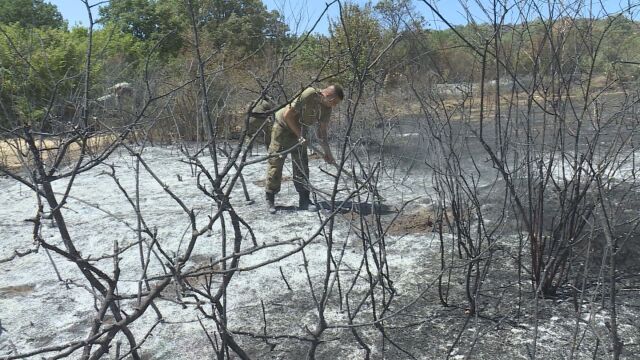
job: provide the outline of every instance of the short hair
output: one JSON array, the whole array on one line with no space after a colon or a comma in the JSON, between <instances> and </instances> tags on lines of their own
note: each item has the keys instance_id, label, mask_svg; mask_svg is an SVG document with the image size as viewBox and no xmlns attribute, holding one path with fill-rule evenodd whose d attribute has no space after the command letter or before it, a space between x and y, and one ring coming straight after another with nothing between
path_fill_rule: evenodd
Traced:
<instances>
[{"instance_id":1,"label":"short hair","mask_svg":"<svg viewBox=\"0 0 640 360\"><path fill-rule=\"evenodd\" d=\"M344 100L344 91L342 87L339 85L335 84L329 86L328 89L331 89L333 92L341 101Z\"/></svg>"}]
</instances>

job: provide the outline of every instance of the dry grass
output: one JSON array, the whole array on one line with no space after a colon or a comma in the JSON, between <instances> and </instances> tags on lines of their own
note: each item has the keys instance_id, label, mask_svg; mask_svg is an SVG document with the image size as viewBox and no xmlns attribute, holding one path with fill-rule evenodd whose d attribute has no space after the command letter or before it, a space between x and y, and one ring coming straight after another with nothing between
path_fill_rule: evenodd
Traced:
<instances>
[{"instance_id":1,"label":"dry grass","mask_svg":"<svg viewBox=\"0 0 640 360\"><path fill-rule=\"evenodd\" d=\"M445 118L453 120L479 121L481 112L480 88L477 87L467 95L438 95L432 98L424 95L428 112L434 112ZM543 94L537 91L530 95L520 89L516 96L512 96L511 88L504 87L498 99L494 89L487 89L484 96L482 110L483 118L489 120L495 118L498 108L502 113L508 109L526 109L530 100L534 100L534 108L544 106L547 111L553 112L554 99L552 94ZM423 113L422 105L411 95L403 98L393 95L377 100L385 117L392 119L396 119L412 115ZM601 102L619 103L624 96L622 89L611 86L611 81L602 76L598 76L591 80L591 91L589 100L596 94ZM562 93L565 99L570 97L574 103L583 104L585 96L576 84L569 95ZM598 92L609 86L605 92Z\"/></svg>"},{"instance_id":2,"label":"dry grass","mask_svg":"<svg viewBox=\"0 0 640 360\"><path fill-rule=\"evenodd\" d=\"M19 138L12 138L10 139L0 139L0 166L11 171L18 171L18 170L32 167L34 163L33 155L25 141ZM51 164L57 157L63 145L69 139L57 138L50 138L36 141L40 156L46 164ZM86 152L90 154L94 154L107 147L117 140L115 135L101 135L88 138ZM65 165L77 160L82 146L80 141L75 141L69 145L65 154L62 164Z\"/></svg>"}]
</instances>

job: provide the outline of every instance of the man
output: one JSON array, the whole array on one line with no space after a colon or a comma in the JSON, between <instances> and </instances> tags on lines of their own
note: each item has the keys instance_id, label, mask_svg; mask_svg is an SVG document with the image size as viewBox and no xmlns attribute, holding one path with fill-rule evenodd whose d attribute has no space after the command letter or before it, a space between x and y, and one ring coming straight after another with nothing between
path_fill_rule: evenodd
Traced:
<instances>
[{"instance_id":1,"label":"man","mask_svg":"<svg viewBox=\"0 0 640 360\"><path fill-rule=\"evenodd\" d=\"M344 98L343 89L338 85L331 85L321 91L311 87L306 89L288 105L276 112L271 135L271 143L268 151L270 155L282 152L298 145L292 152L293 179L295 188L299 195L299 209L313 211L317 210L316 206L310 203L310 187L308 183L309 174L307 148L304 133L304 127L317 125L317 134L323 149L325 162L332 164L335 160L329 147L327 139L327 131L332 109ZM280 191L283 165L286 159L286 154L282 156L274 156L268 161L266 186L265 190L268 209L271 214L276 213L275 202L275 195Z\"/></svg>"}]
</instances>

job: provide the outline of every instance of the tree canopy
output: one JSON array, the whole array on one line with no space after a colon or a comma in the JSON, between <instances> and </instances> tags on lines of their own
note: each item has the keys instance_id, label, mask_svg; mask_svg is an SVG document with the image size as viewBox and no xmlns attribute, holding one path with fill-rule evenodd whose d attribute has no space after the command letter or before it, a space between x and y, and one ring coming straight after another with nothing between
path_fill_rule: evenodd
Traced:
<instances>
[{"instance_id":1,"label":"tree canopy","mask_svg":"<svg viewBox=\"0 0 640 360\"><path fill-rule=\"evenodd\" d=\"M49 3L45 3L44 0L0 0L0 22L5 24L18 23L23 27L39 27L66 28L67 24L55 5Z\"/></svg>"},{"instance_id":2,"label":"tree canopy","mask_svg":"<svg viewBox=\"0 0 640 360\"><path fill-rule=\"evenodd\" d=\"M333 17L328 34L290 34L279 12L268 10L260 0L193 0L186 3L180 0L112 0L100 9L100 26L93 29L94 56L91 73L95 85L89 96L100 97L109 85L143 75L143 64L154 64L167 70L166 78L169 83L193 68L187 66L193 59L194 25L200 37L200 45L208 54L207 66L217 66L216 61L242 61L242 65L225 74L227 83L244 81L247 88L261 74L268 74L283 54L293 51L283 64L304 79L328 77L343 83L352 80L357 73L377 82L400 76L438 76L437 82L477 81L481 71L468 71L478 65L480 51L499 51L503 64L513 64L513 73L527 75L535 67L577 74L593 65L592 73L605 75L615 73L625 80L640 75L640 48L637 33L640 29L639 23L622 15L593 19L584 18L560 19L554 23L540 18L524 24L502 24L497 50L486 48L491 43L495 44L496 28L490 24L472 24L444 30L429 29L408 0L383 0L362 6L347 2L342 5L342 18ZM89 33L80 27L69 30L56 6L40 0L0 0L0 97L3 103L0 113L5 124L8 117L37 118L49 102L54 88L59 99L68 98L79 91ZM490 56L484 73L487 78L495 77L495 60ZM562 47L548 42L548 32L560 29L560 24L568 28L555 34ZM592 56L580 55L591 49L599 50ZM563 53L554 64L553 51Z\"/></svg>"},{"instance_id":3,"label":"tree canopy","mask_svg":"<svg viewBox=\"0 0 640 360\"><path fill-rule=\"evenodd\" d=\"M238 49L246 52L258 48L270 39L285 36L286 26L279 21L279 14L274 11L268 11L260 0L222 0L202 1L192 1L193 12L198 29L214 47L219 48L223 46ZM151 0L111 0L109 4L101 8L100 13L103 17L103 23L112 24L120 28L122 32L130 34L143 41L151 41L160 42L161 49L167 52L176 53L183 45L181 36L187 36L191 31L191 13L182 1L172 0L163 1Z\"/></svg>"}]
</instances>

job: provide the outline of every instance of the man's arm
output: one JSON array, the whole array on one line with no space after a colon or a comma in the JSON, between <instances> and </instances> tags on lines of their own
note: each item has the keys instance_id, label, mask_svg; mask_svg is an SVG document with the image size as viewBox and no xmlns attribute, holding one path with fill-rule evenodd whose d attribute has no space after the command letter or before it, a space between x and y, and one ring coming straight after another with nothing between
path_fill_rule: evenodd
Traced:
<instances>
[{"instance_id":1,"label":"man's arm","mask_svg":"<svg viewBox=\"0 0 640 360\"><path fill-rule=\"evenodd\" d=\"M297 118L297 114L295 110L291 106L287 106L284 113L283 117L286 124L291 131L295 134L298 139L302 138L301 126L298 122Z\"/></svg>"},{"instance_id":2,"label":"man's arm","mask_svg":"<svg viewBox=\"0 0 640 360\"><path fill-rule=\"evenodd\" d=\"M317 129L317 134L320 141L320 144L323 150L324 154L324 161L330 164L335 164L335 160L332 153L328 143L328 129L329 121L325 122L320 122Z\"/></svg>"}]
</instances>

